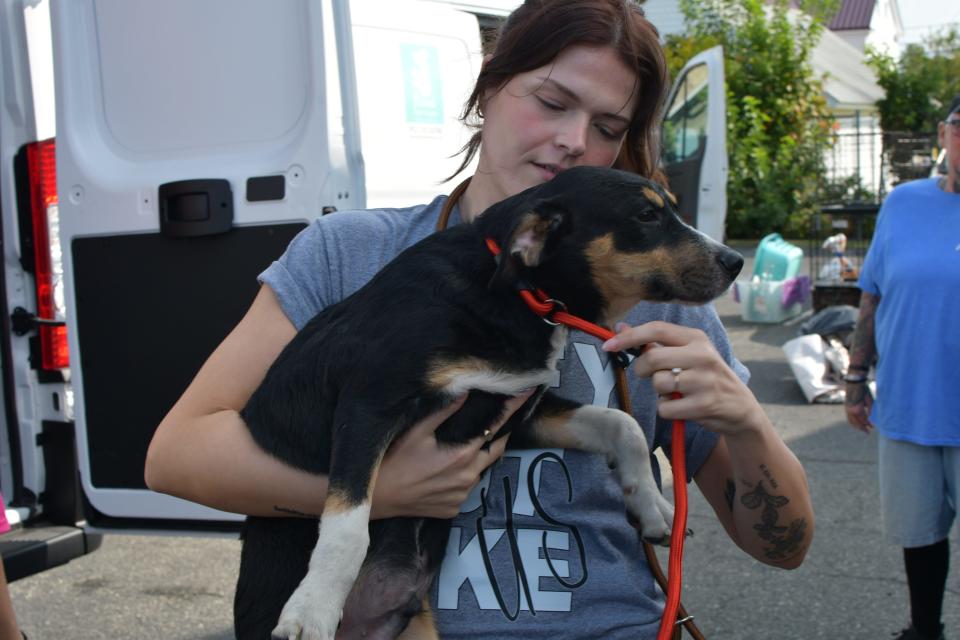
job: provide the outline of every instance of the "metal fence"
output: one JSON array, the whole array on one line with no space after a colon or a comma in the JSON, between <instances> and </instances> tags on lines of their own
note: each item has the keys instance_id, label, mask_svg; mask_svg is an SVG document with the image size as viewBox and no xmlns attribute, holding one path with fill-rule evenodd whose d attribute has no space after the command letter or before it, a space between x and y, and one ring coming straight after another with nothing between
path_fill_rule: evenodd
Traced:
<instances>
[{"instance_id":1,"label":"metal fence","mask_svg":"<svg viewBox=\"0 0 960 640\"><path fill-rule=\"evenodd\" d=\"M892 188L901 183L930 176L936 161L937 133L883 132L875 117L837 118L834 143L825 153L826 170L821 199L822 206L811 221L809 249L814 310L838 304L858 305L860 292L855 282L872 238L880 203ZM834 239L841 233L845 236L846 245L841 255Z\"/></svg>"},{"instance_id":2,"label":"metal fence","mask_svg":"<svg viewBox=\"0 0 960 640\"><path fill-rule=\"evenodd\" d=\"M822 202L826 204L845 204L853 202L866 202L879 203L891 189L900 183L929 176L934 166L937 142L936 132L882 132L877 117L857 115L836 118L834 143L824 154L826 169Z\"/></svg>"},{"instance_id":3,"label":"metal fence","mask_svg":"<svg viewBox=\"0 0 960 640\"><path fill-rule=\"evenodd\" d=\"M885 191L884 148L883 134L874 118L866 119L857 118L851 122L850 119L838 119L834 143L825 154L825 200L835 202L864 200L877 201Z\"/></svg>"},{"instance_id":4,"label":"metal fence","mask_svg":"<svg viewBox=\"0 0 960 640\"><path fill-rule=\"evenodd\" d=\"M938 141L936 132L923 132L919 133L903 132L884 132L883 139L885 174L890 188L904 182L929 177L933 170L936 159Z\"/></svg>"}]
</instances>

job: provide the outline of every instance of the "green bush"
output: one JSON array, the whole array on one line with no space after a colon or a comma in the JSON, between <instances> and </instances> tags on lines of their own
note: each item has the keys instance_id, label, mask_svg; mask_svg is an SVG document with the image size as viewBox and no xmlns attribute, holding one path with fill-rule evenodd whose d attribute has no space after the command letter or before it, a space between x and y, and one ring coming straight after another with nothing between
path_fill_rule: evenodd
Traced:
<instances>
[{"instance_id":1,"label":"green bush","mask_svg":"<svg viewBox=\"0 0 960 640\"><path fill-rule=\"evenodd\" d=\"M960 31L956 26L942 29L925 39L922 44L909 44L897 60L885 52L868 49L868 62L876 72L879 84L885 91L885 97L877 102L880 114L881 127L885 130L884 143L885 162L890 169L895 184L924 177L929 173L925 165L916 166L914 159L917 154L929 155L932 162L937 156L936 141L937 124L943 119L946 107L960 90Z\"/></svg>"},{"instance_id":2,"label":"green bush","mask_svg":"<svg viewBox=\"0 0 960 640\"><path fill-rule=\"evenodd\" d=\"M955 95L960 92L960 30L955 26L940 31L925 39L922 44L911 44L906 47L898 60L883 51L868 50L867 62L877 73L878 83L885 91L885 97L877 102L880 113L881 126L886 131L928 133L936 131L938 122L943 119L945 109Z\"/></svg>"},{"instance_id":3,"label":"green bush","mask_svg":"<svg viewBox=\"0 0 960 640\"><path fill-rule=\"evenodd\" d=\"M724 48L727 91L727 140L729 163L727 237L759 238L774 230L791 237L806 235L809 221L818 204L817 196L824 174L824 152L832 142L832 121L820 83L809 61L822 29L824 17L836 10L835 2L794 2L803 13L790 10L790 0L720 0L709 3L681 0L681 7L687 22L688 32L682 36L668 36L666 49L671 70L675 75L691 55L720 43Z\"/></svg>"},{"instance_id":4,"label":"green bush","mask_svg":"<svg viewBox=\"0 0 960 640\"><path fill-rule=\"evenodd\" d=\"M849 175L844 177L823 180L820 196L820 201L825 204L870 203L878 202L878 194L863 184L861 176L857 175Z\"/></svg>"}]
</instances>

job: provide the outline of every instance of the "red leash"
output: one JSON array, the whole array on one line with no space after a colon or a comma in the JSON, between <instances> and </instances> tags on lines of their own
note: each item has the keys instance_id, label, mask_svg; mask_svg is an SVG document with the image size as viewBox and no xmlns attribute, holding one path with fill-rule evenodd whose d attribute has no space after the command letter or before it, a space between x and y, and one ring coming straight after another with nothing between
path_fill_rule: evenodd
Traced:
<instances>
[{"instance_id":1,"label":"red leash","mask_svg":"<svg viewBox=\"0 0 960 640\"><path fill-rule=\"evenodd\" d=\"M672 426L671 462L674 489L674 500L675 512L672 528L668 567L668 583L665 608L656 640L671 640L677 625L677 613L680 602L683 548L688 512L686 485L685 452L685 426L683 420L674 420ZM549 298L543 291L536 289L520 288L519 293L530 309L549 323L562 324L589 334L605 341L616 336L611 330L568 313L562 302ZM500 256L500 250L495 241L488 237L486 243L493 256ZM671 399L679 399L681 394L672 392Z\"/></svg>"}]
</instances>

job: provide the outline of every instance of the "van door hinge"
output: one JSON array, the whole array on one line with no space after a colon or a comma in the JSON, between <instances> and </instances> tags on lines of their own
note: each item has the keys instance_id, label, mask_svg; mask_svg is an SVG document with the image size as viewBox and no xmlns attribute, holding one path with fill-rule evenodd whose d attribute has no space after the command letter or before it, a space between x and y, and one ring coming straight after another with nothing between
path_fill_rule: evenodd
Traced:
<instances>
[{"instance_id":1,"label":"van door hinge","mask_svg":"<svg viewBox=\"0 0 960 640\"><path fill-rule=\"evenodd\" d=\"M57 320L40 318L20 306L16 307L11 315L12 324L12 328L15 335L20 336L26 335L40 325L55 326L64 326L66 322Z\"/></svg>"},{"instance_id":2,"label":"van door hinge","mask_svg":"<svg viewBox=\"0 0 960 640\"><path fill-rule=\"evenodd\" d=\"M81 489L75 448L76 444L74 422L67 422L42 420L41 431L37 436L37 444L43 448L43 462L46 473L46 489L38 498L43 507L44 518L57 525L75 526L77 522L83 519Z\"/></svg>"}]
</instances>

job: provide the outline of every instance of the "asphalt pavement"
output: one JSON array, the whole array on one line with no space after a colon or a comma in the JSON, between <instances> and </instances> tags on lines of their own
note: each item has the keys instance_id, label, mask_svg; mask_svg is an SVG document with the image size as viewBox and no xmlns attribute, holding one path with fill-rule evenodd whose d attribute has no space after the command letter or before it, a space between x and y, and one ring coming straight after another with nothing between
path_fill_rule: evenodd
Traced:
<instances>
[{"instance_id":1,"label":"asphalt pavement","mask_svg":"<svg viewBox=\"0 0 960 640\"><path fill-rule=\"evenodd\" d=\"M698 491L691 490L689 525L696 534L687 542L684 564L684 603L709 639L824 639L887 640L908 621L908 603L900 549L886 542L881 535L876 467L876 439L847 427L841 405L808 405L787 364L780 346L797 334L797 320L775 326L743 323L738 305L726 296L716 304L731 337L737 355L752 370L751 386L776 427L806 468L816 514L816 535L805 562L799 569L788 571L766 567L747 557L729 540ZM233 539L110 535L97 552L53 570L12 583L11 590L18 619L31 640L123 638L213 640L233 638L230 620L233 585L238 564L239 542ZM952 537L951 572L943 609L948 638L960 639L960 561L955 528Z\"/></svg>"}]
</instances>

